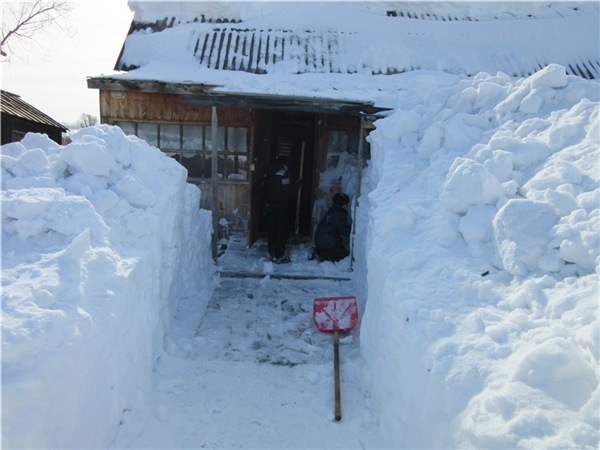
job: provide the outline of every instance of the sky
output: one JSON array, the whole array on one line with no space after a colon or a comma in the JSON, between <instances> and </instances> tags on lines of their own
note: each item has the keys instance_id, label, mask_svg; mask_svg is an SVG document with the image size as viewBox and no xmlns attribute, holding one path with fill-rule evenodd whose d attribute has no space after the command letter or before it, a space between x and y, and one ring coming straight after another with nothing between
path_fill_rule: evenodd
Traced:
<instances>
[{"instance_id":1,"label":"sky","mask_svg":"<svg viewBox=\"0 0 600 450\"><path fill-rule=\"evenodd\" d=\"M68 24L58 23L34 35L34 44L26 46L24 42L14 42L14 54L8 60L1 63L2 79L2 89L18 94L26 101L61 123L72 123L77 121L84 112L99 117L98 90L87 88L86 77L93 76L109 72L113 69L131 22L133 14L127 5L127 0L88 0L74 2L74 7L68 18Z\"/></svg>"}]
</instances>

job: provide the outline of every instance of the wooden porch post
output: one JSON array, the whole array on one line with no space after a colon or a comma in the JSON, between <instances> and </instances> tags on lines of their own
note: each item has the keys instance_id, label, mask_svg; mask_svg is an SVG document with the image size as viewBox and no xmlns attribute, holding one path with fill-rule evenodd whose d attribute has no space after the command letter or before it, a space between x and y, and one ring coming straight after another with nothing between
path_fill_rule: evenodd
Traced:
<instances>
[{"instance_id":1,"label":"wooden porch post","mask_svg":"<svg viewBox=\"0 0 600 450\"><path fill-rule=\"evenodd\" d=\"M218 159L218 119L216 106L212 106L211 125L211 140L212 144L211 163L211 185L212 197L211 204L213 229L212 244L212 250L213 258L216 260L218 253L218 235L219 231L218 226Z\"/></svg>"},{"instance_id":2,"label":"wooden porch post","mask_svg":"<svg viewBox=\"0 0 600 450\"><path fill-rule=\"evenodd\" d=\"M352 210L352 237L350 241L350 270L352 270L354 261L354 243L356 231L356 218L358 202L358 197L360 196L362 175L363 144L364 139L365 121L361 115L360 122L358 148L357 165L356 180L356 186Z\"/></svg>"}]
</instances>

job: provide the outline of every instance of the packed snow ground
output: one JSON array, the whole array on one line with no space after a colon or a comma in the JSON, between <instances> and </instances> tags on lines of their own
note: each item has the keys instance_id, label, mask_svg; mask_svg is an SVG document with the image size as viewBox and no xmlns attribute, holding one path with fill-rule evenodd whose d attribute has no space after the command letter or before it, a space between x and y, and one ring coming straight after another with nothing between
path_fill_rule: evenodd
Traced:
<instances>
[{"instance_id":1,"label":"packed snow ground","mask_svg":"<svg viewBox=\"0 0 600 450\"><path fill-rule=\"evenodd\" d=\"M117 438L110 448L321 448L372 448L377 428L361 387L360 352L358 344L358 330L341 339L342 406L343 420L340 424L333 420L333 341L331 336L318 332L312 323L312 302L315 297L352 294L352 283L348 281L276 279L266 276L246 278L223 278L218 285L204 315L198 314L197 298L191 298L180 304L175 328L168 336L167 348L157 364L148 423L140 419L140 411L132 411L124 417ZM266 249L260 241L250 252L257 263L267 267L268 274L282 272L265 261ZM291 247L292 266L306 267L307 245ZM227 269L232 263L219 259L219 267Z\"/></svg>"},{"instance_id":2,"label":"packed snow ground","mask_svg":"<svg viewBox=\"0 0 600 450\"><path fill-rule=\"evenodd\" d=\"M356 217L355 254L352 288L365 308L359 331L360 358L352 350L343 370L352 386L350 418L365 427L365 442L389 448L476 447L558 447L595 448L599 445L598 390L599 137L599 83L566 76L563 66L551 66L526 79L513 79L503 74L451 79L431 73L405 75L407 89L397 92L397 108L371 132L372 158L365 174ZM103 448L128 442L149 443L153 423L185 424L189 414L198 418L197 428L180 434L177 427L158 444L185 448L192 432L210 447L288 445L273 436L298 434L298 417L282 413L278 403L286 396L314 405L313 425L331 419L326 389L319 381L329 378L331 366L324 361L321 337L313 358L291 368L254 361L260 346L241 345L238 359L220 355L219 342L206 342L206 336L217 337L225 320L215 304L206 309L216 285L215 266L209 255L210 214L198 209L199 191L185 182L186 172L175 162L136 138L124 136L118 128L104 125L81 130L68 146L59 146L40 135L28 134L22 142L2 146L2 225L3 341L2 346L3 446L7 448ZM300 334L285 332L292 323L309 321L305 293L286 292L299 315L270 324L285 351L309 344ZM226 300L238 303L254 301L248 316L260 320L261 302L274 303L279 297L267 295L287 283L268 279L261 285ZM226 434L211 431L219 400L243 417L260 417ZM274 400L263 408L224 395L256 388ZM305 395L291 394L289 369L306 387ZM183 337L190 321L216 333ZM229 377L214 377L225 364L238 365ZM332 448L340 441L311 441L315 447ZM266 442L251 440L255 426Z\"/></svg>"}]
</instances>

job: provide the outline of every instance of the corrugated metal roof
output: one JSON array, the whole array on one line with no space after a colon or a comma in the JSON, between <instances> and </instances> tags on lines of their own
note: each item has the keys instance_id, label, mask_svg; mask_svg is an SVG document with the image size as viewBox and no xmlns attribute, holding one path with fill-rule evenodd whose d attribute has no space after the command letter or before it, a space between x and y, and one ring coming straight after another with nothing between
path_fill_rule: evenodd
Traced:
<instances>
[{"instance_id":1,"label":"corrugated metal roof","mask_svg":"<svg viewBox=\"0 0 600 450\"><path fill-rule=\"evenodd\" d=\"M290 31L256 30L227 28L216 30L197 36L194 54L201 66L214 69L243 71L254 73L267 73L269 67L284 61L296 67L298 73L310 72L325 73L339 73L349 71L338 58L339 52L338 33L326 33L320 34L308 32L299 33Z\"/></svg>"},{"instance_id":2,"label":"corrugated metal roof","mask_svg":"<svg viewBox=\"0 0 600 450\"><path fill-rule=\"evenodd\" d=\"M275 65L284 63L296 73L355 73L365 68L359 62L343 57L343 47L340 43L348 33L329 32L325 33L281 31L231 28L217 29L200 34L196 38L194 53L201 67L212 69L240 71L259 74L268 73ZM534 61L527 67L515 58L506 57L506 61L498 64L499 68L514 76L529 76L554 61ZM600 59L594 60L573 60L566 64L567 73L589 79L597 79L600 75ZM371 68L372 74L392 74L405 72L420 68L398 61L388 61L388 65L385 69ZM521 67L518 71L510 71L510 67Z\"/></svg>"},{"instance_id":3,"label":"corrugated metal roof","mask_svg":"<svg viewBox=\"0 0 600 450\"><path fill-rule=\"evenodd\" d=\"M343 42L348 33L330 32L325 33L303 32L295 32L288 30L273 30L230 28L216 28L196 34L193 54L202 68L237 71L259 74L266 74L277 65L285 64L292 73L364 73L366 68L373 74L393 74L428 68L413 64L409 61L397 60L389 60L386 67L367 67L365 63L345 57ZM582 59L575 57L563 61L538 57L529 61L525 61L512 55L504 55L503 59L497 58L495 62L496 69L513 76L527 77L551 63L564 64L568 74L590 79L600 79L600 57L593 59ZM120 59L115 69L126 71L136 69L137 65L127 65L124 60Z\"/></svg>"},{"instance_id":4,"label":"corrugated metal roof","mask_svg":"<svg viewBox=\"0 0 600 450\"><path fill-rule=\"evenodd\" d=\"M0 105L0 112L3 114L9 115L33 122L42 124L61 129L63 131L67 131L67 128L47 115L23 100L22 100L20 96L4 90L1 90Z\"/></svg>"}]
</instances>

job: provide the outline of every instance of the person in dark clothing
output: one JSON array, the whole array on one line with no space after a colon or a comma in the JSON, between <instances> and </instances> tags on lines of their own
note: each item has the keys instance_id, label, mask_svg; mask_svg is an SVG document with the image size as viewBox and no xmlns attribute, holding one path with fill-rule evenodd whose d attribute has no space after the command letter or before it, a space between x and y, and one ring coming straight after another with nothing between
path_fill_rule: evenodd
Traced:
<instances>
[{"instance_id":1,"label":"person in dark clothing","mask_svg":"<svg viewBox=\"0 0 600 450\"><path fill-rule=\"evenodd\" d=\"M268 251L271 260L276 263L288 263L289 259L285 253L289 232L289 207L291 199L291 194L290 177L286 158L280 157L273 161L269 166L263 178L262 183L263 212L266 220L268 239Z\"/></svg>"},{"instance_id":2,"label":"person in dark clothing","mask_svg":"<svg viewBox=\"0 0 600 450\"><path fill-rule=\"evenodd\" d=\"M343 244L343 238L350 236L351 226L348 220L348 207L350 199L345 193L336 193L333 198L333 204L322 218L317 228L314 236L315 250L316 254L321 261L331 261L336 262L349 256L349 251Z\"/></svg>"}]
</instances>

